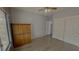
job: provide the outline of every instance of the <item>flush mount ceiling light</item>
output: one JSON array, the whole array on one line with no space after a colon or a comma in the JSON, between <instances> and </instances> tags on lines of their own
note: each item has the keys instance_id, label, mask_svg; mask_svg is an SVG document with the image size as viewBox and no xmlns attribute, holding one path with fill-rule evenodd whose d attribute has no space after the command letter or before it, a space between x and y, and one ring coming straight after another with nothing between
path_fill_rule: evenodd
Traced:
<instances>
[{"instance_id":1,"label":"flush mount ceiling light","mask_svg":"<svg viewBox=\"0 0 79 59\"><path fill-rule=\"evenodd\" d=\"M56 12L58 8L54 7L45 7L43 8L42 8L38 11L43 11L47 13L50 12Z\"/></svg>"}]
</instances>

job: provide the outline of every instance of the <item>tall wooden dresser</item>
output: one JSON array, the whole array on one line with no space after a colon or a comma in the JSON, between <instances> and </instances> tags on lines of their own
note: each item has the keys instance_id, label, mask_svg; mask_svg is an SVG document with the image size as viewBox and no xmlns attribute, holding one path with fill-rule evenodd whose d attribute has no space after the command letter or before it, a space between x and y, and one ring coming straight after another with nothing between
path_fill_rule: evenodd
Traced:
<instances>
[{"instance_id":1,"label":"tall wooden dresser","mask_svg":"<svg viewBox=\"0 0 79 59\"><path fill-rule=\"evenodd\" d=\"M31 24L11 24L12 34L13 40L13 44L15 48L26 44L31 43L32 39L31 41Z\"/></svg>"}]
</instances>

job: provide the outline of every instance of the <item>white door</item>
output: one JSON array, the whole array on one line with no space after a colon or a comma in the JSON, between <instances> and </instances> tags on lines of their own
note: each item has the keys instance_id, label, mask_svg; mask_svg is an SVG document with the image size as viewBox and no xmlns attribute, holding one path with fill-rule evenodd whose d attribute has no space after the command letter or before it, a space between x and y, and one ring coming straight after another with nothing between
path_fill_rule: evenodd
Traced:
<instances>
[{"instance_id":1,"label":"white door","mask_svg":"<svg viewBox=\"0 0 79 59\"><path fill-rule=\"evenodd\" d=\"M68 42L75 45L79 46L79 16L78 18L76 17L73 17L65 19L65 28L64 32L65 30L64 35L64 41Z\"/></svg>"},{"instance_id":2,"label":"white door","mask_svg":"<svg viewBox=\"0 0 79 59\"><path fill-rule=\"evenodd\" d=\"M46 33L47 35L51 35L52 33L52 29L53 25L52 27L52 21L47 21L46 24Z\"/></svg>"},{"instance_id":3,"label":"white door","mask_svg":"<svg viewBox=\"0 0 79 59\"><path fill-rule=\"evenodd\" d=\"M1 40L0 41L1 47L3 51L6 50L9 44L9 39L7 30L7 26L6 22L5 13L4 12L0 10L0 38Z\"/></svg>"}]
</instances>

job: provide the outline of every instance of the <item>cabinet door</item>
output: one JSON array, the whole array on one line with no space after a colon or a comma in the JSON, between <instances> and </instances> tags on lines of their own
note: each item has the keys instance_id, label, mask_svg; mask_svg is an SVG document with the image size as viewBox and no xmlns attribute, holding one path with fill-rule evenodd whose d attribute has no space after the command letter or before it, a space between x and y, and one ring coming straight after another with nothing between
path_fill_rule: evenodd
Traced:
<instances>
[{"instance_id":1,"label":"cabinet door","mask_svg":"<svg viewBox=\"0 0 79 59\"><path fill-rule=\"evenodd\" d=\"M14 47L18 47L24 45L24 42L23 35L19 34L21 35L18 34L18 35L15 34L14 38L13 42L14 40Z\"/></svg>"},{"instance_id":2,"label":"cabinet door","mask_svg":"<svg viewBox=\"0 0 79 59\"><path fill-rule=\"evenodd\" d=\"M6 20L5 15L5 13L0 10L0 33L1 45L2 50L6 50L9 44L9 40L8 33Z\"/></svg>"},{"instance_id":3,"label":"cabinet door","mask_svg":"<svg viewBox=\"0 0 79 59\"><path fill-rule=\"evenodd\" d=\"M24 34L24 43L27 44L25 43L30 43L31 41L31 33L29 31L28 34L27 32L25 36Z\"/></svg>"},{"instance_id":4,"label":"cabinet door","mask_svg":"<svg viewBox=\"0 0 79 59\"><path fill-rule=\"evenodd\" d=\"M64 41L68 42L72 44L77 45L79 46L79 16L78 18L76 17L71 17L73 18L69 18L65 19L65 28Z\"/></svg>"},{"instance_id":5,"label":"cabinet door","mask_svg":"<svg viewBox=\"0 0 79 59\"><path fill-rule=\"evenodd\" d=\"M14 47L16 47L20 46L24 44L23 34L23 30L21 29L23 29L21 25L19 24L12 24L13 36L13 43Z\"/></svg>"},{"instance_id":6,"label":"cabinet door","mask_svg":"<svg viewBox=\"0 0 79 59\"><path fill-rule=\"evenodd\" d=\"M14 47L18 47L31 42L31 26L27 24L12 24L13 36Z\"/></svg>"}]
</instances>

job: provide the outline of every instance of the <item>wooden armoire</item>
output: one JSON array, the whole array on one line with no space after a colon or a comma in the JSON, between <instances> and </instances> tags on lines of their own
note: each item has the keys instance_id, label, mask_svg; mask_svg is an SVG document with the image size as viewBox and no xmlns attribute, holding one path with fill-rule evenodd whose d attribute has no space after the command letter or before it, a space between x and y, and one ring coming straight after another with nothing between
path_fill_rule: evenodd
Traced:
<instances>
[{"instance_id":1,"label":"wooden armoire","mask_svg":"<svg viewBox=\"0 0 79 59\"><path fill-rule=\"evenodd\" d=\"M14 48L19 47L26 44L31 43L32 39L31 41L31 24L11 24L12 33L13 41L13 46L16 47Z\"/></svg>"}]
</instances>

